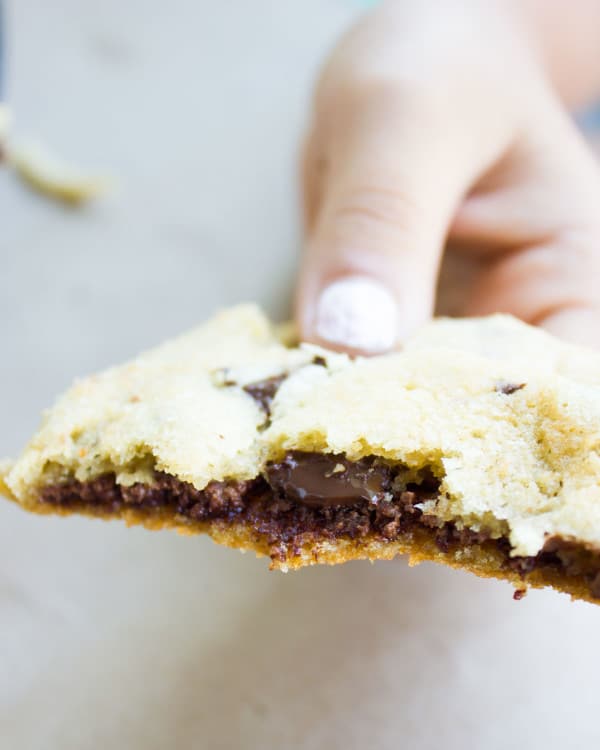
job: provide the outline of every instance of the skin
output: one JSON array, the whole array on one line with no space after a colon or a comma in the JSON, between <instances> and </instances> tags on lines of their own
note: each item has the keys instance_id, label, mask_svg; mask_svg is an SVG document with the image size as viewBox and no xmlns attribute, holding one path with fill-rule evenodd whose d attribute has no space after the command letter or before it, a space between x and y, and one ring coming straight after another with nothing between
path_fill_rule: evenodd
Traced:
<instances>
[{"instance_id":1,"label":"skin","mask_svg":"<svg viewBox=\"0 0 600 750\"><path fill-rule=\"evenodd\" d=\"M296 315L304 339L346 350L346 342L325 337L319 327L319 302L324 289L337 279L358 275L379 281L392 295L397 311L394 346L432 316L441 257L447 248L477 260L477 273L461 303L459 313L473 316L505 311L574 342L600 347L600 167L567 111L600 98L600 0L448 0L397 0L383 3L363 18L339 43L324 68L315 91L313 115L303 154L303 184L306 243L298 285Z\"/></svg>"}]
</instances>

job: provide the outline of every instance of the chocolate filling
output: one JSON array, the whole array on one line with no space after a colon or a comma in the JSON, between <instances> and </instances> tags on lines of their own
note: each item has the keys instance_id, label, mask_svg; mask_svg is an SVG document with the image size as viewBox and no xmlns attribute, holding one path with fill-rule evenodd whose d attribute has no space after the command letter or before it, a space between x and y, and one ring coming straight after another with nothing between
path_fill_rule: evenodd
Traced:
<instances>
[{"instance_id":1,"label":"chocolate filling","mask_svg":"<svg viewBox=\"0 0 600 750\"><path fill-rule=\"evenodd\" d=\"M600 598L600 553L561 538L550 538L535 557L510 557L511 546L508 538L492 539L488 532L462 528L423 512L419 504L438 496L440 482L429 472L409 476L405 467L374 457L367 457L351 463L344 455L319 454L293 451L280 462L268 464L262 477L246 481L211 482L203 491L168 474L157 474L152 485L139 483L128 487L117 484L114 475L108 474L87 482L72 481L43 488L40 495L41 502L68 509L114 514L125 508L134 508L148 512L168 512L183 522L225 521L245 524L268 544L272 558L282 561L299 554L304 544L319 540L360 539L368 536L390 541L408 537L418 529L432 537L440 551L447 552L475 545L492 545L503 554L505 567L515 571L523 578L535 569L550 568L586 580L592 596Z\"/></svg>"}]
</instances>

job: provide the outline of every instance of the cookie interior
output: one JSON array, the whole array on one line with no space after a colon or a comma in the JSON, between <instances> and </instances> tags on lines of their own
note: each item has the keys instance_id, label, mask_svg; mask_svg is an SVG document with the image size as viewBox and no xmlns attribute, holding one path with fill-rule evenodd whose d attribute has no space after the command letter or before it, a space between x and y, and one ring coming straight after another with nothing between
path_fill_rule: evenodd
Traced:
<instances>
[{"instance_id":1,"label":"cookie interior","mask_svg":"<svg viewBox=\"0 0 600 750\"><path fill-rule=\"evenodd\" d=\"M600 552L561 537L550 537L536 556L512 556L508 536L493 536L482 524L473 529L457 521L442 521L426 509L439 496L440 480L429 470L415 471L372 455L353 462L342 455L290 451L278 462L268 463L260 475L251 480L212 482L203 490L166 473L155 473L154 482L120 486L112 473L84 482L74 480L40 488L40 508L105 517L120 517L155 528L168 525L195 533L202 530L233 546L245 546L270 556L274 567L287 569L317 562L338 562L359 557L381 556L381 549L387 547L390 555L407 552L419 559L435 559L513 581L519 590L528 585L546 585L557 581L574 595L589 599L600 599Z\"/></svg>"}]
</instances>

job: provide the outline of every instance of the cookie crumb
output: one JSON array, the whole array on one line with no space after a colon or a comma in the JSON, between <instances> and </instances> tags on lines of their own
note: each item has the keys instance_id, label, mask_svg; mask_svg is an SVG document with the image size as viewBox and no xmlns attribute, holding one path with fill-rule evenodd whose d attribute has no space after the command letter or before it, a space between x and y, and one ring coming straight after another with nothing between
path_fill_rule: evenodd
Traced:
<instances>
[{"instance_id":1,"label":"cookie crumb","mask_svg":"<svg viewBox=\"0 0 600 750\"><path fill-rule=\"evenodd\" d=\"M6 156L7 160L24 183L34 190L48 197L73 206L80 205L105 194L113 184L113 180L104 176L88 174L67 164L36 141L12 146Z\"/></svg>"},{"instance_id":2,"label":"cookie crumb","mask_svg":"<svg viewBox=\"0 0 600 750\"><path fill-rule=\"evenodd\" d=\"M519 601L525 597L527 593L527 589L525 588L518 588L520 589L515 589L513 594L513 598L515 601Z\"/></svg>"}]
</instances>

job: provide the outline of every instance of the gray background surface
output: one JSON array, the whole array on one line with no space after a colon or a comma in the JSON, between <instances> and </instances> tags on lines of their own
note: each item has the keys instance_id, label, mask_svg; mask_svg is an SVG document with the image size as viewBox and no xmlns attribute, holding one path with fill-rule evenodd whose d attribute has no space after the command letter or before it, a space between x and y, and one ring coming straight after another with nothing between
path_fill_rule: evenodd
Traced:
<instances>
[{"instance_id":1,"label":"gray background surface","mask_svg":"<svg viewBox=\"0 0 600 750\"><path fill-rule=\"evenodd\" d=\"M288 575L269 573L265 562L217 547L204 538L185 538L79 519L33 518L0 503L0 745L12 750L130 748L426 748L589 747L600 739L597 715L600 675L596 657L600 610L548 592L535 592L515 604L510 587L427 565L411 570L401 561L310 570ZM119 179L119 191L80 212L64 209L29 193L4 170L0 170L0 343L0 455L15 455L38 423L39 414L74 377L118 361L198 322L215 307L255 298L276 315L285 316L300 241L296 204L295 155L312 79L320 59L356 12L349 0L222 0L215 2L136 0L15 0L9 4L9 90L19 134L33 133L80 165L110 169Z\"/></svg>"}]
</instances>

